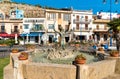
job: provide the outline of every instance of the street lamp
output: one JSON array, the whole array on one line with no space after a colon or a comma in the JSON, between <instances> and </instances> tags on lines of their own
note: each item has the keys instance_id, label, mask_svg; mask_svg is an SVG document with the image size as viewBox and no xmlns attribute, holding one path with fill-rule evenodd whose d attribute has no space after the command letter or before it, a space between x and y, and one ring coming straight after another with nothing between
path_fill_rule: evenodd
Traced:
<instances>
[{"instance_id":1,"label":"street lamp","mask_svg":"<svg viewBox=\"0 0 120 79\"><path fill-rule=\"evenodd\" d=\"M112 0L110 0L109 4L110 12L110 20L112 20L112 14L111 16L112 8ZM106 4L107 2L107 0L103 0L103 4ZM115 0L114 3L117 4L118 4L118 0Z\"/></svg>"},{"instance_id":2,"label":"street lamp","mask_svg":"<svg viewBox=\"0 0 120 79\"><path fill-rule=\"evenodd\" d=\"M111 16L112 8L112 0L110 0L109 4L110 10L110 22L112 19L112 14ZM112 29L110 32L110 46L112 46ZM114 3L117 4L118 4L118 0L114 0ZM106 4L106 1L108 0L103 0L103 3Z\"/></svg>"}]
</instances>

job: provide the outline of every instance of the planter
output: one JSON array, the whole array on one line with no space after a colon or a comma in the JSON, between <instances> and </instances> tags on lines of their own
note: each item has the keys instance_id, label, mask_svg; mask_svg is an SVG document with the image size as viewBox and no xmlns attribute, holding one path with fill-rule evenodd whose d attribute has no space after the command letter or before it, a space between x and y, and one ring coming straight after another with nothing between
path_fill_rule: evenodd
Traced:
<instances>
[{"instance_id":1,"label":"planter","mask_svg":"<svg viewBox=\"0 0 120 79\"><path fill-rule=\"evenodd\" d=\"M17 50L13 50L12 53L18 53L18 51Z\"/></svg>"},{"instance_id":2,"label":"planter","mask_svg":"<svg viewBox=\"0 0 120 79\"><path fill-rule=\"evenodd\" d=\"M28 58L23 57L19 57L19 60L27 60Z\"/></svg>"},{"instance_id":3,"label":"planter","mask_svg":"<svg viewBox=\"0 0 120 79\"><path fill-rule=\"evenodd\" d=\"M86 59L76 59L75 62L77 64L85 64L86 63Z\"/></svg>"},{"instance_id":4,"label":"planter","mask_svg":"<svg viewBox=\"0 0 120 79\"><path fill-rule=\"evenodd\" d=\"M114 57L118 57L120 55L118 54L113 54L110 56Z\"/></svg>"},{"instance_id":5,"label":"planter","mask_svg":"<svg viewBox=\"0 0 120 79\"><path fill-rule=\"evenodd\" d=\"M75 44L70 44L70 46L75 46Z\"/></svg>"},{"instance_id":6,"label":"planter","mask_svg":"<svg viewBox=\"0 0 120 79\"><path fill-rule=\"evenodd\" d=\"M118 57L119 56L119 52L117 51L112 51L110 54L110 56L114 57Z\"/></svg>"},{"instance_id":7,"label":"planter","mask_svg":"<svg viewBox=\"0 0 120 79\"><path fill-rule=\"evenodd\" d=\"M29 53L23 52L19 55L18 59L21 60L27 60L28 58L28 54Z\"/></svg>"},{"instance_id":8,"label":"planter","mask_svg":"<svg viewBox=\"0 0 120 79\"><path fill-rule=\"evenodd\" d=\"M98 48L98 51L104 51L104 49L102 48Z\"/></svg>"},{"instance_id":9,"label":"planter","mask_svg":"<svg viewBox=\"0 0 120 79\"><path fill-rule=\"evenodd\" d=\"M81 45L79 44L75 44L76 47L79 47Z\"/></svg>"},{"instance_id":10,"label":"planter","mask_svg":"<svg viewBox=\"0 0 120 79\"><path fill-rule=\"evenodd\" d=\"M19 52L18 49L12 49L12 53L18 53Z\"/></svg>"}]
</instances>

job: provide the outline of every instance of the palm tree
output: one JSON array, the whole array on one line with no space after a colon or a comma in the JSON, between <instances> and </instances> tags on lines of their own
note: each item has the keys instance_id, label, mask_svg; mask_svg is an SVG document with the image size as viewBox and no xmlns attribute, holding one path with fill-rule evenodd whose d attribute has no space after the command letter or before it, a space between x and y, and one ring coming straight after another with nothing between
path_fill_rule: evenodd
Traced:
<instances>
[{"instance_id":1,"label":"palm tree","mask_svg":"<svg viewBox=\"0 0 120 79\"><path fill-rule=\"evenodd\" d=\"M108 27L110 27L109 30L113 30L113 32L115 32L120 31L120 18L117 18L112 20L108 23Z\"/></svg>"},{"instance_id":2,"label":"palm tree","mask_svg":"<svg viewBox=\"0 0 120 79\"><path fill-rule=\"evenodd\" d=\"M108 24L109 30L108 31L112 30L113 32L113 34L116 40L116 45L117 49L119 52L120 54L120 18L118 18L111 20Z\"/></svg>"}]
</instances>

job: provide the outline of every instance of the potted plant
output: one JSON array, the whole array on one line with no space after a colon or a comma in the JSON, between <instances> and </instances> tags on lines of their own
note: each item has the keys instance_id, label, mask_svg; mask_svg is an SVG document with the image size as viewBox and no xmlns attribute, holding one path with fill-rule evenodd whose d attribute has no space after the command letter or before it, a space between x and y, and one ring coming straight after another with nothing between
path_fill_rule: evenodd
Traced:
<instances>
[{"instance_id":1,"label":"potted plant","mask_svg":"<svg viewBox=\"0 0 120 79\"><path fill-rule=\"evenodd\" d=\"M78 47L80 46L80 42L75 42L75 46Z\"/></svg>"},{"instance_id":2,"label":"potted plant","mask_svg":"<svg viewBox=\"0 0 120 79\"><path fill-rule=\"evenodd\" d=\"M101 46L100 48L99 46L98 51L104 51L104 50Z\"/></svg>"},{"instance_id":3,"label":"potted plant","mask_svg":"<svg viewBox=\"0 0 120 79\"><path fill-rule=\"evenodd\" d=\"M21 52L21 53L18 57L19 60L27 60L28 58L28 53L24 52Z\"/></svg>"},{"instance_id":4,"label":"potted plant","mask_svg":"<svg viewBox=\"0 0 120 79\"><path fill-rule=\"evenodd\" d=\"M20 51L16 48L14 48L10 51L12 51L12 53L18 53Z\"/></svg>"},{"instance_id":5,"label":"potted plant","mask_svg":"<svg viewBox=\"0 0 120 79\"><path fill-rule=\"evenodd\" d=\"M86 62L86 57L82 54L80 54L76 56L75 59L75 63L78 64L85 64Z\"/></svg>"},{"instance_id":6,"label":"potted plant","mask_svg":"<svg viewBox=\"0 0 120 79\"><path fill-rule=\"evenodd\" d=\"M113 50L110 52L110 56L114 57L118 57L119 55L119 51L115 50Z\"/></svg>"},{"instance_id":7,"label":"potted plant","mask_svg":"<svg viewBox=\"0 0 120 79\"><path fill-rule=\"evenodd\" d=\"M71 41L70 44L70 46L75 46L75 42L73 41Z\"/></svg>"}]
</instances>

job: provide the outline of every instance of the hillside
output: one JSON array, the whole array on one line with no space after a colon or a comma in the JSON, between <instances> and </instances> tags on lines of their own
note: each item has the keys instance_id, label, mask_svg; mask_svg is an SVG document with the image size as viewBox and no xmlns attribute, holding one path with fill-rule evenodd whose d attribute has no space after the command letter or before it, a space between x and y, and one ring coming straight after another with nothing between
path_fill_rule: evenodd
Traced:
<instances>
[{"instance_id":1,"label":"hillside","mask_svg":"<svg viewBox=\"0 0 120 79\"><path fill-rule=\"evenodd\" d=\"M10 10L16 8L14 7L18 7L18 9L20 9L24 11L24 17L33 18L33 17L36 18L45 17L44 14L44 9L43 9L39 7L26 4L20 4L12 2L7 2L5 3L1 2L0 5L0 10L1 10L7 15L5 16L9 16L9 12Z\"/></svg>"}]
</instances>

